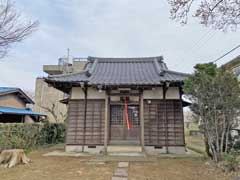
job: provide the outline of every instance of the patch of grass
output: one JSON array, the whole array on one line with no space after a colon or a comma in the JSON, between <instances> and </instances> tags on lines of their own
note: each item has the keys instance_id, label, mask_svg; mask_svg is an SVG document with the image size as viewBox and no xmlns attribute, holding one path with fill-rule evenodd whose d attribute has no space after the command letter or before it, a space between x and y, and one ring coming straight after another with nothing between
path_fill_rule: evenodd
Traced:
<instances>
[{"instance_id":1,"label":"patch of grass","mask_svg":"<svg viewBox=\"0 0 240 180\"><path fill-rule=\"evenodd\" d=\"M188 128L187 128L185 123L185 134L188 135L189 135L189 131L192 130L199 130L199 127L197 123L190 123Z\"/></svg>"},{"instance_id":2,"label":"patch of grass","mask_svg":"<svg viewBox=\"0 0 240 180\"><path fill-rule=\"evenodd\" d=\"M191 150L197 153L201 154L205 156L207 156L206 152L198 148L188 145L186 147Z\"/></svg>"},{"instance_id":3,"label":"patch of grass","mask_svg":"<svg viewBox=\"0 0 240 180\"><path fill-rule=\"evenodd\" d=\"M206 156L205 148L205 144L202 136L185 136L186 143L186 147L191 150L195 152L203 155Z\"/></svg>"},{"instance_id":4,"label":"patch of grass","mask_svg":"<svg viewBox=\"0 0 240 180\"><path fill-rule=\"evenodd\" d=\"M196 147L203 150L204 152L205 148L205 144L202 136L185 136L186 143L187 145Z\"/></svg>"}]
</instances>

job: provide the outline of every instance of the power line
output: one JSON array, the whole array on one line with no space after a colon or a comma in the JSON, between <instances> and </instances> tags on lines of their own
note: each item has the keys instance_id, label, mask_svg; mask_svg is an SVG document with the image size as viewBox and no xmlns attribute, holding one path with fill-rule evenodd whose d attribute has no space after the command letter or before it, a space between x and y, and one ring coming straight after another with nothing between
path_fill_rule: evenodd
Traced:
<instances>
[{"instance_id":1,"label":"power line","mask_svg":"<svg viewBox=\"0 0 240 180\"><path fill-rule=\"evenodd\" d=\"M211 61L214 63L218 61L232 52L239 48L240 48L240 44L238 45L223 55L216 59L217 60Z\"/></svg>"},{"instance_id":2,"label":"power line","mask_svg":"<svg viewBox=\"0 0 240 180\"><path fill-rule=\"evenodd\" d=\"M195 40L195 44L194 42L193 45L191 49L194 51L196 51L195 48L198 48L198 50L202 48L202 47L206 45L207 42L213 38L216 33L217 32L213 31L211 29L205 33L196 41ZM181 55L180 59L183 61L184 61L184 59ZM183 51L185 55L187 53ZM175 66L178 66L176 63Z\"/></svg>"},{"instance_id":3,"label":"power line","mask_svg":"<svg viewBox=\"0 0 240 180\"><path fill-rule=\"evenodd\" d=\"M198 48L198 50L205 46L207 42L211 40L214 36L216 33L217 32L214 32L210 33L210 37L209 35L208 37L205 41L201 41L203 42L199 45L194 48Z\"/></svg>"},{"instance_id":4,"label":"power line","mask_svg":"<svg viewBox=\"0 0 240 180\"><path fill-rule=\"evenodd\" d=\"M202 35L204 36L202 36L193 44L192 49L193 49L199 45L199 42L200 44L202 40L211 33L211 30L207 31L207 32Z\"/></svg>"}]
</instances>

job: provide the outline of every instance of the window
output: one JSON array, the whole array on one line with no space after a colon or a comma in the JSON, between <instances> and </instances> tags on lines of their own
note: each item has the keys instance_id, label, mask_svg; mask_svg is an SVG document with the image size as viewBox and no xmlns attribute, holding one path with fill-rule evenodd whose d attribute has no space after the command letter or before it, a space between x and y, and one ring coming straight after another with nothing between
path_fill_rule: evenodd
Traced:
<instances>
[{"instance_id":1,"label":"window","mask_svg":"<svg viewBox=\"0 0 240 180\"><path fill-rule=\"evenodd\" d=\"M123 106L119 105L111 105L111 113L110 124L113 125L123 125Z\"/></svg>"}]
</instances>

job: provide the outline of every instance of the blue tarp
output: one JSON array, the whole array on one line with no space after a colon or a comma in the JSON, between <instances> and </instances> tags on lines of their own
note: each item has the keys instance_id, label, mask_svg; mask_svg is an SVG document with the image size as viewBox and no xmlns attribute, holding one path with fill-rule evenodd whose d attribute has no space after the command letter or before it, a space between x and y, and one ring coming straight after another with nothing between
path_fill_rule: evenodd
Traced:
<instances>
[{"instance_id":1,"label":"blue tarp","mask_svg":"<svg viewBox=\"0 0 240 180\"><path fill-rule=\"evenodd\" d=\"M24 115L29 115L42 116L46 116L46 115L41 113L35 112L29 109L22 109L14 108L10 107L0 106L0 114L9 114Z\"/></svg>"}]
</instances>

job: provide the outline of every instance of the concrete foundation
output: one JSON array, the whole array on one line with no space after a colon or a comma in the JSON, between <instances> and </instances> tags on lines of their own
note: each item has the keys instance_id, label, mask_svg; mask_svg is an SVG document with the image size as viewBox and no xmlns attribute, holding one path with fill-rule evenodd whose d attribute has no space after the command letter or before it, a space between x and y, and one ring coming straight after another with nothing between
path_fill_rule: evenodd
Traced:
<instances>
[{"instance_id":1,"label":"concrete foundation","mask_svg":"<svg viewBox=\"0 0 240 180\"><path fill-rule=\"evenodd\" d=\"M66 145L65 147L65 151L68 152L83 152L81 151L86 152L92 154L100 154L104 152L104 146L84 146L84 147L80 145Z\"/></svg>"},{"instance_id":2,"label":"concrete foundation","mask_svg":"<svg viewBox=\"0 0 240 180\"><path fill-rule=\"evenodd\" d=\"M158 148L157 148L153 146L145 146L144 149L145 153L149 155L153 155L166 154L166 147ZM86 152L92 154L102 154L104 151L104 146L84 146L84 152ZM183 146L169 146L168 149L168 153L173 154L186 154L186 148ZM65 151L68 152L82 152L83 148L83 146L79 145L66 145L65 147ZM120 153L122 149L122 151L126 152L126 147L122 146L124 147L118 149L116 152ZM113 147L111 145L109 148L108 146L108 151L111 152ZM129 152L129 149L127 149L127 152ZM119 147L121 146L116 146ZM138 148L137 146L136 148ZM136 150L135 148L134 150Z\"/></svg>"},{"instance_id":3,"label":"concrete foundation","mask_svg":"<svg viewBox=\"0 0 240 180\"><path fill-rule=\"evenodd\" d=\"M186 154L186 147L184 146L172 146L168 147L168 149L169 153L176 154Z\"/></svg>"},{"instance_id":4,"label":"concrete foundation","mask_svg":"<svg viewBox=\"0 0 240 180\"><path fill-rule=\"evenodd\" d=\"M153 147L155 146L145 146L144 148L146 153L149 155L150 155L166 154L167 152L167 151L166 147L158 148ZM168 149L168 153L173 154L186 154L186 150L185 146L169 146Z\"/></svg>"}]
</instances>

